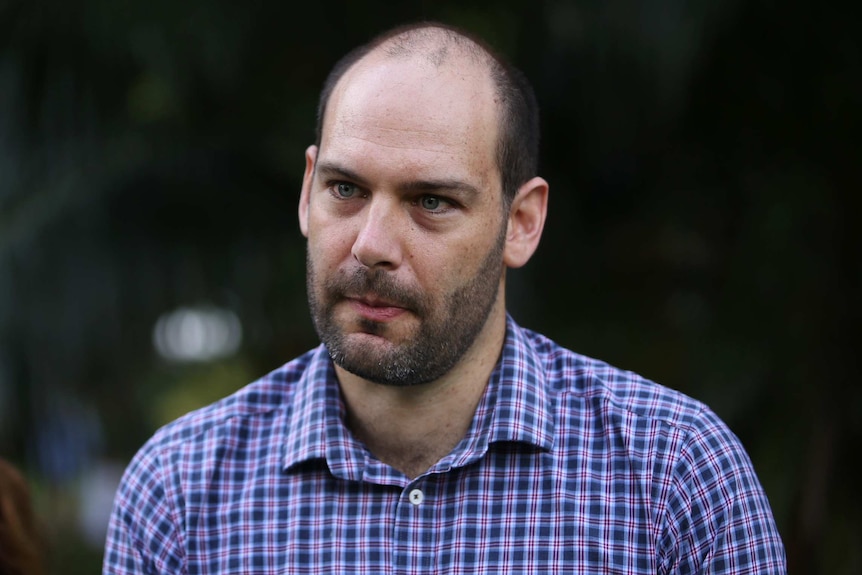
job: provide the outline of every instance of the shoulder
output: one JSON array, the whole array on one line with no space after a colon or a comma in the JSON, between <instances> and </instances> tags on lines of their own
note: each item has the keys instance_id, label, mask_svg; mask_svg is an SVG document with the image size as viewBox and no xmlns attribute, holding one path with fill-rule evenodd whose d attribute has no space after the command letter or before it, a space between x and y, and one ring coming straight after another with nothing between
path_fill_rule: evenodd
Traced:
<instances>
[{"instance_id":1,"label":"shoulder","mask_svg":"<svg viewBox=\"0 0 862 575\"><path fill-rule=\"evenodd\" d=\"M319 348L308 352L222 399L185 415L161 427L135 454L126 468L115 496L106 547L106 562L132 561L126 551L141 548L143 555L165 563L160 571L177 572L183 552L180 547L185 524L185 513L199 509L204 497L217 495L220 490L230 490L233 481L241 483L246 474L253 473L263 465L278 468L280 451L272 448L282 442L298 384L314 366Z\"/></svg>"},{"instance_id":2,"label":"shoulder","mask_svg":"<svg viewBox=\"0 0 862 575\"><path fill-rule=\"evenodd\" d=\"M747 475L752 473L750 461L740 441L725 422L706 404L680 391L658 383L639 374L575 352L534 331L522 329L523 338L545 380L544 385L556 413L555 418L559 425L557 436L561 444L588 451L590 457L611 458L624 453L627 463L651 475L659 472L668 481L673 474L698 473L703 462L718 466L726 476L733 476L742 469Z\"/></svg>"},{"instance_id":3,"label":"shoulder","mask_svg":"<svg viewBox=\"0 0 862 575\"><path fill-rule=\"evenodd\" d=\"M583 355L560 345L547 336L526 328L520 328L525 342L546 375L546 384L551 394L561 397L575 398L581 401L599 406L605 410L662 423L682 429L691 429L711 426L719 420L705 404L682 392L656 382L633 371L615 366L603 360Z\"/></svg>"},{"instance_id":4,"label":"shoulder","mask_svg":"<svg viewBox=\"0 0 862 575\"><path fill-rule=\"evenodd\" d=\"M127 468L125 481L145 482L148 477L170 473L167 468L174 470L205 467L217 459L223 460L227 457L243 457L248 450L266 443L277 441L279 435L284 433L284 426L278 424L288 416L297 384L310 368L318 349L307 352L218 401L189 412L157 429L133 457Z\"/></svg>"},{"instance_id":5,"label":"shoulder","mask_svg":"<svg viewBox=\"0 0 862 575\"><path fill-rule=\"evenodd\" d=\"M287 408L295 385L307 370L316 350L311 350L241 388L234 393L208 405L192 411L163 426L156 431L147 444L153 447L167 448L183 443L196 441L202 436L239 420L252 422L256 419L265 419L274 412Z\"/></svg>"},{"instance_id":6,"label":"shoulder","mask_svg":"<svg viewBox=\"0 0 862 575\"><path fill-rule=\"evenodd\" d=\"M715 564L770 565L783 572L783 546L772 517L770 506L744 446L725 422L705 403L630 371L572 351L533 331L521 329L523 340L540 367L556 411L558 450L577 456L579 464L606 473L608 483L621 482L620 489L638 485L656 523L656 537L664 565L686 565L693 571L701 571L700 558L712 556Z\"/></svg>"}]
</instances>

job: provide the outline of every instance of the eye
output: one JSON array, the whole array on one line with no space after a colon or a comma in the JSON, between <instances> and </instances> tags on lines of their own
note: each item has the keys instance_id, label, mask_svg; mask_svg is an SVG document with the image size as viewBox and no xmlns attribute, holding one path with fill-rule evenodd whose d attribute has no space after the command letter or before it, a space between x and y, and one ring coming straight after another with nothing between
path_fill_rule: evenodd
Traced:
<instances>
[{"instance_id":1,"label":"eye","mask_svg":"<svg viewBox=\"0 0 862 575\"><path fill-rule=\"evenodd\" d=\"M421 207L426 210L431 211L438 211L442 205L442 201L439 197L427 195L422 197L419 202Z\"/></svg>"},{"instance_id":2,"label":"eye","mask_svg":"<svg viewBox=\"0 0 862 575\"><path fill-rule=\"evenodd\" d=\"M337 182L333 187L336 195L341 198L350 198L356 195L358 191L357 186L346 182Z\"/></svg>"}]
</instances>

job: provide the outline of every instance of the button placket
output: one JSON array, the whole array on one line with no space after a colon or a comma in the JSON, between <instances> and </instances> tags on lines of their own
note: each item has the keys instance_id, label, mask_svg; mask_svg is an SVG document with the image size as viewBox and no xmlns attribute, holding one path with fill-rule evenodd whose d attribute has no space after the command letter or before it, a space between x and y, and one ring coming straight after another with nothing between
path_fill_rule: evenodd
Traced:
<instances>
[{"instance_id":1,"label":"button placket","mask_svg":"<svg viewBox=\"0 0 862 575\"><path fill-rule=\"evenodd\" d=\"M430 500L426 499L427 491L414 484L405 487L398 500L392 554L392 575L412 575L418 571L427 570L424 566L433 564L433 547L428 540L428 530L434 528L434 522L429 520L428 514L433 510L427 506Z\"/></svg>"}]
</instances>

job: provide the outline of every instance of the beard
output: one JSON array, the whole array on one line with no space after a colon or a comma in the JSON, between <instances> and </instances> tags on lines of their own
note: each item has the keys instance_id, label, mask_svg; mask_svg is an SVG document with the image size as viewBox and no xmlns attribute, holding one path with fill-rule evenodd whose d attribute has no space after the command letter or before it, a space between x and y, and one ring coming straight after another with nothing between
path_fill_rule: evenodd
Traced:
<instances>
[{"instance_id":1,"label":"beard","mask_svg":"<svg viewBox=\"0 0 862 575\"><path fill-rule=\"evenodd\" d=\"M436 380L451 370L473 344L486 323L499 293L506 228L505 221L494 245L473 277L445 294L439 304L418 288L397 283L390 273L383 269L371 269L361 266L327 279L322 284L322 297L316 291L318 282L311 257L307 255L307 287L310 309L316 330L334 362L347 371L374 383L395 386L418 385ZM409 340L384 349L366 342L350 341L348 335L335 317L335 305L345 300L346 294L371 294L404 308L419 318L419 329ZM388 325L362 318L358 322L362 332L377 335L385 335Z\"/></svg>"}]
</instances>

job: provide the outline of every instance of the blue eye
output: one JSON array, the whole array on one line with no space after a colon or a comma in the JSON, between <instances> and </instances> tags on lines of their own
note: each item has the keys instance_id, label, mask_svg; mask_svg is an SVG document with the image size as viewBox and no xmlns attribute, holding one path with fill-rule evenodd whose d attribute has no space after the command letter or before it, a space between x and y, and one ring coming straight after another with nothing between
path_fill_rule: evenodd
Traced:
<instances>
[{"instance_id":1,"label":"blue eye","mask_svg":"<svg viewBox=\"0 0 862 575\"><path fill-rule=\"evenodd\" d=\"M338 196L342 198L348 198L352 197L356 194L357 190L356 186L352 184L343 182L340 182L335 185L335 191Z\"/></svg>"},{"instance_id":2,"label":"blue eye","mask_svg":"<svg viewBox=\"0 0 862 575\"><path fill-rule=\"evenodd\" d=\"M433 196L423 196L420 201L421 208L431 211L437 211L441 206L441 202L440 198Z\"/></svg>"}]
</instances>

